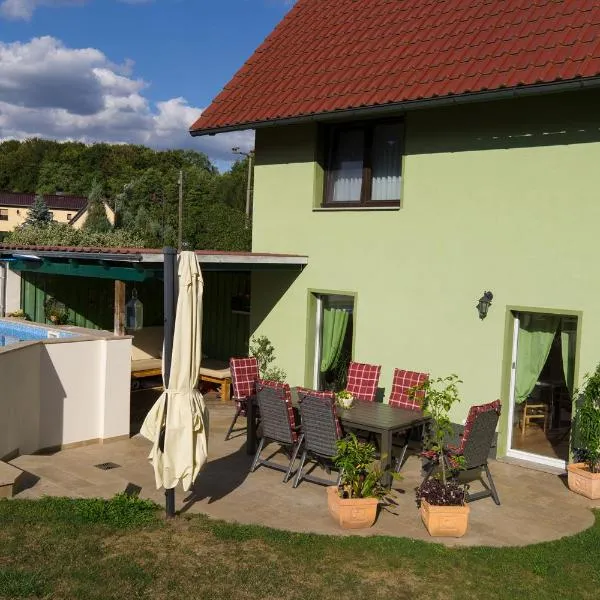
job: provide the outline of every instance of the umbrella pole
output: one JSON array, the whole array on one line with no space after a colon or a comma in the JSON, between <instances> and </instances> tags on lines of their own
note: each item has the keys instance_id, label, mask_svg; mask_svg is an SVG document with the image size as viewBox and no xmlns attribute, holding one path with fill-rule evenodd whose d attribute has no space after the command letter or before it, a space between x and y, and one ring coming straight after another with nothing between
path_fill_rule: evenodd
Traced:
<instances>
[{"instance_id":1,"label":"umbrella pole","mask_svg":"<svg viewBox=\"0 0 600 600\"><path fill-rule=\"evenodd\" d=\"M166 247L163 249L164 259L164 372L164 379L165 389L169 388L170 373L175 323L177 295L177 284L176 269L177 251L171 247ZM165 489L165 509L167 517L175 517L175 488ZM169 399L167 394L165 401L165 423L168 409L168 403Z\"/></svg>"}]
</instances>

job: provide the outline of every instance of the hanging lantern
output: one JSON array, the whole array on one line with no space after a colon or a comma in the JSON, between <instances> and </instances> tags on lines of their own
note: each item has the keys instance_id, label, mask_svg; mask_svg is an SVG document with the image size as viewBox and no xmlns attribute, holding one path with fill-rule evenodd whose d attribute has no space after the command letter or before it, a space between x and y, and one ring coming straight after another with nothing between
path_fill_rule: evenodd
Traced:
<instances>
[{"instance_id":1,"label":"hanging lantern","mask_svg":"<svg viewBox=\"0 0 600 600\"><path fill-rule=\"evenodd\" d=\"M137 291L134 287L131 298L126 305L126 329L131 330L138 330L143 328L143 303L137 298Z\"/></svg>"},{"instance_id":2,"label":"hanging lantern","mask_svg":"<svg viewBox=\"0 0 600 600\"><path fill-rule=\"evenodd\" d=\"M492 303L493 295L492 291L485 291L483 295L480 299L476 307L480 318L482 321L487 316L488 310Z\"/></svg>"}]
</instances>

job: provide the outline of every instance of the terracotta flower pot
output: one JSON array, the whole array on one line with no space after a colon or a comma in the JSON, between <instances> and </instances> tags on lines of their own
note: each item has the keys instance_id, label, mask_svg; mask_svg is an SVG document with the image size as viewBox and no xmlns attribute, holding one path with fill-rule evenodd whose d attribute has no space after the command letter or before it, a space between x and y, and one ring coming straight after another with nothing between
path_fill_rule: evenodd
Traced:
<instances>
[{"instance_id":1,"label":"terracotta flower pot","mask_svg":"<svg viewBox=\"0 0 600 600\"><path fill-rule=\"evenodd\" d=\"M349 529L366 528L372 526L376 519L377 514L378 498L366 498L346 499L340 498L337 486L330 486L327 488L329 512L342 528Z\"/></svg>"},{"instance_id":2,"label":"terracotta flower pot","mask_svg":"<svg viewBox=\"0 0 600 600\"><path fill-rule=\"evenodd\" d=\"M431 536L436 537L462 537L467 531L470 508L468 505L456 506L437 506L429 504L426 500L421 500L420 512L422 520Z\"/></svg>"},{"instance_id":3,"label":"terracotta flower pot","mask_svg":"<svg viewBox=\"0 0 600 600\"><path fill-rule=\"evenodd\" d=\"M594 473L590 472L585 463L568 464L568 485L570 490L591 499L600 499L600 473Z\"/></svg>"}]
</instances>

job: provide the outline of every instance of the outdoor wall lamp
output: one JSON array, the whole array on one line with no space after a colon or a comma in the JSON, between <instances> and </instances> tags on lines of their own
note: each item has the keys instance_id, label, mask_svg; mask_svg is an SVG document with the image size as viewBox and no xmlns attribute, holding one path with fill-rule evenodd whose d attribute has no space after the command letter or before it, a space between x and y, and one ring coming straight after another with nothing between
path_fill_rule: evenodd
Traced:
<instances>
[{"instance_id":1,"label":"outdoor wall lamp","mask_svg":"<svg viewBox=\"0 0 600 600\"><path fill-rule=\"evenodd\" d=\"M478 311L480 319L484 319L487 316L488 310L492 303L493 295L492 291L485 291L482 297L480 298L476 307Z\"/></svg>"}]
</instances>

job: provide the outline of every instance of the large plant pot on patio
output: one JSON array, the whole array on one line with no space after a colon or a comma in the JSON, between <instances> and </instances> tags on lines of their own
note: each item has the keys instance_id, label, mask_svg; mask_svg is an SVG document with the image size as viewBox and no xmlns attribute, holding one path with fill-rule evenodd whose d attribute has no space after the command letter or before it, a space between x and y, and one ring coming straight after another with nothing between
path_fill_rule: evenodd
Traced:
<instances>
[{"instance_id":1,"label":"large plant pot on patio","mask_svg":"<svg viewBox=\"0 0 600 600\"><path fill-rule=\"evenodd\" d=\"M345 529L351 529L366 528L372 526L376 519L377 515L377 510L379 502L377 498L364 498L346 499L340 498L337 486L330 486L327 488L329 512L338 524Z\"/></svg>"},{"instance_id":2,"label":"large plant pot on patio","mask_svg":"<svg viewBox=\"0 0 600 600\"><path fill-rule=\"evenodd\" d=\"M591 499L600 499L600 473L594 473L590 472L585 463L568 464L568 485L570 490Z\"/></svg>"},{"instance_id":3,"label":"large plant pot on patio","mask_svg":"<svg viewBox=\"0 0 600 600\"><path fill-rule=\"evenodd\" d=\"M467 530L470 508L468 505L458 506L437 506L429 504L426 500L421 500L420 512L422 520L431 536L436 537L463 537Z\"/></svg>"}]
</instances>

